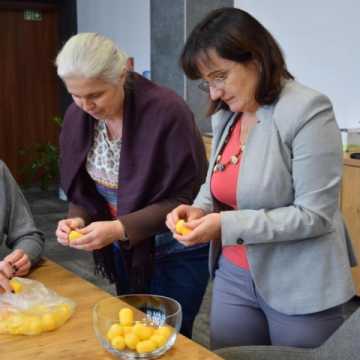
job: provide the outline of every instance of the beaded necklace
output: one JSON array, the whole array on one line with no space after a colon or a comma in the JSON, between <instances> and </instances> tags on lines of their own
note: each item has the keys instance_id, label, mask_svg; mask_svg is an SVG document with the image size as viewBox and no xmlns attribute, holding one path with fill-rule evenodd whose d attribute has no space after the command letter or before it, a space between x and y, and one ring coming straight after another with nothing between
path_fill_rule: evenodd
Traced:
<instances>
[{"instance_id":1,"label":"beaded necklace","mask_svg":"<svg viewBox=\"0 0 360 360\"><path fill-rule=\"evenodd\" d=\"M231 126L224 142L216 159L215 164L213 170L214 174L216 172L223 172L229 164L231 164L236 165L239 161L241 153L243 152L245 148L245 144L240 141L238 149L230 157L226 162L221 162L222 157L224 150L230 139L234 129L237 123L237 121L240 121L240 126L242 128L242 123L241 118L242 114L240 114L238 118ZM241 128L240 129L240 133L241 132Z\"/></svg>"}]
</instances>

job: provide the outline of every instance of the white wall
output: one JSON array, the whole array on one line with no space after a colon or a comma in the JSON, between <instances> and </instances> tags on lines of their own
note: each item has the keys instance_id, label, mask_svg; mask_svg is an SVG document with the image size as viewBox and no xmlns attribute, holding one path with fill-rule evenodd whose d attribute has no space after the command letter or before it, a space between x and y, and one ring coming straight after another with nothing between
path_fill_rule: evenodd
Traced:
<instances>
[{"instance_id":1,"label":"white wall","mask_svg":"<svg viewBox=\"0 0 360 360\"><path fill-rule=\"evenodd\" d=\"M360 48L359 44L360 30L360 0L344 0L340 1L328 0L303 0L299 1L283 0L270 1L266 0L235 0L234 6L249 12L254 16L273 34L280 44L286 57L289 70L299 81L324 93L329 96L333 103L338 122L341 127L360 127Z\"/></svg>"},{"instance_id":2,"label":"white wall","mask_svg":"<svg viewBox=\"0 0 360 360\"><path fill-rule=\"evenodd\" d=\"M135 61L135 70L140 73L150 69L150 0L77 0L78 32L97 32L109 37L122 49L130 56L134 57Z\"/></svg>"}]
</instances>

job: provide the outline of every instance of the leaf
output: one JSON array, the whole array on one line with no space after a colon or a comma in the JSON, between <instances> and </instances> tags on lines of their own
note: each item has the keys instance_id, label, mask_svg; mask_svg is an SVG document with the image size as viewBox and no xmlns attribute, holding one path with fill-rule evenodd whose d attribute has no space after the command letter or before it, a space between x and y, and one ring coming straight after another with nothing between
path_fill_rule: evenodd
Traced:
<instances>
[{"instance_id":1,"label":"leaf","mask_svg":"<svg viewBox=\"0 0 360 360\"><path fill-rule=\"evenodd\" d=\"M50 143L38 143L28 148L23 148L18 151L20 155L27 158L28 164L25 165L21 171L25 176L26 185L39 181L42 189L46 190L49 186L59 175L59 170L58 166L59 160L59 151L58 147ZM54 116L51 120L59 126L62 127L63 119L59 116Z\"/></svg>"}]
</instances>

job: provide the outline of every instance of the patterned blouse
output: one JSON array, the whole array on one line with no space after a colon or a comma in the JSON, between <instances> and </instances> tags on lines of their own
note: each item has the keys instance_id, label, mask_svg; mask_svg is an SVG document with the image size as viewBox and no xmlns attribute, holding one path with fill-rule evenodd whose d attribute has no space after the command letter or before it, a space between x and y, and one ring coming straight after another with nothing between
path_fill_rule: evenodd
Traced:
<instances>
[{"instance_id":1,"label":"patterned blouse","mask_svg":"<svg viewBox=\"0 0 360 360\"><path fill-rule=\"evenodd\" d=\"M117 200L118 178L121 148L121 140L110 140L108 134L105 121L98 121L95 127L93 144L87 156L86 169L90 176L95 182L97 190L104 198L114 219L117 217ZM181 252L187 252L197 248L207 247L207 244L201 244L190 247L186 247L175 240L168 231L164 233L160 233L155 236L155 247L156 249L155 256L160 257ZM119 256L120 248L118 242L113 242L115 255Z\"/></svg>"},{"instance_id":2,"label":"patterned blouse","mask_svg":"<svg viewBox=\"0 0 360 360\"><path fill-rule=\"evenodd\" d=\"M116 219L117 209L117 200L118 178L119 167L121 147L121 139L110 140L107 130L106 125L104 121L97 121L94 131L94 139L93 144L87 156L86 168L91 178L95 181L98 192L104 197L108 204L112 215Z\"/></svg>"}]
</instances>

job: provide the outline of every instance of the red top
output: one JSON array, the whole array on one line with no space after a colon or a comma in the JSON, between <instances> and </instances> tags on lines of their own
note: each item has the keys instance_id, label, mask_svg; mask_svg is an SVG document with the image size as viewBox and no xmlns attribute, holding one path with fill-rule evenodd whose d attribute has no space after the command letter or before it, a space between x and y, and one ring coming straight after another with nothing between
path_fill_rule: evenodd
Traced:
<instances>
[{"instance_id":1,"label":"red top","mask_svg":"<svg viewBox=\"0 0 360 360\"><path fill-rule=\"evenodd\" d=\"M232 155L237 154L240 146L241 118L236 123L231 133L227 143L223 149L221 157L220 163L225 164L225 169L222 171L213 172L211 180L211 190L214 197L219 201L235 209L237 208L236 197L237 184L239 173L240 163L242 154L238 155L238 160L236 164L234 164L229 161ZM249 269L249 265L247 260L246 247L243 245L231 245L227 246L223 246L222 254L235 265L245 269Z\"/></svg>"}]
</instances>

